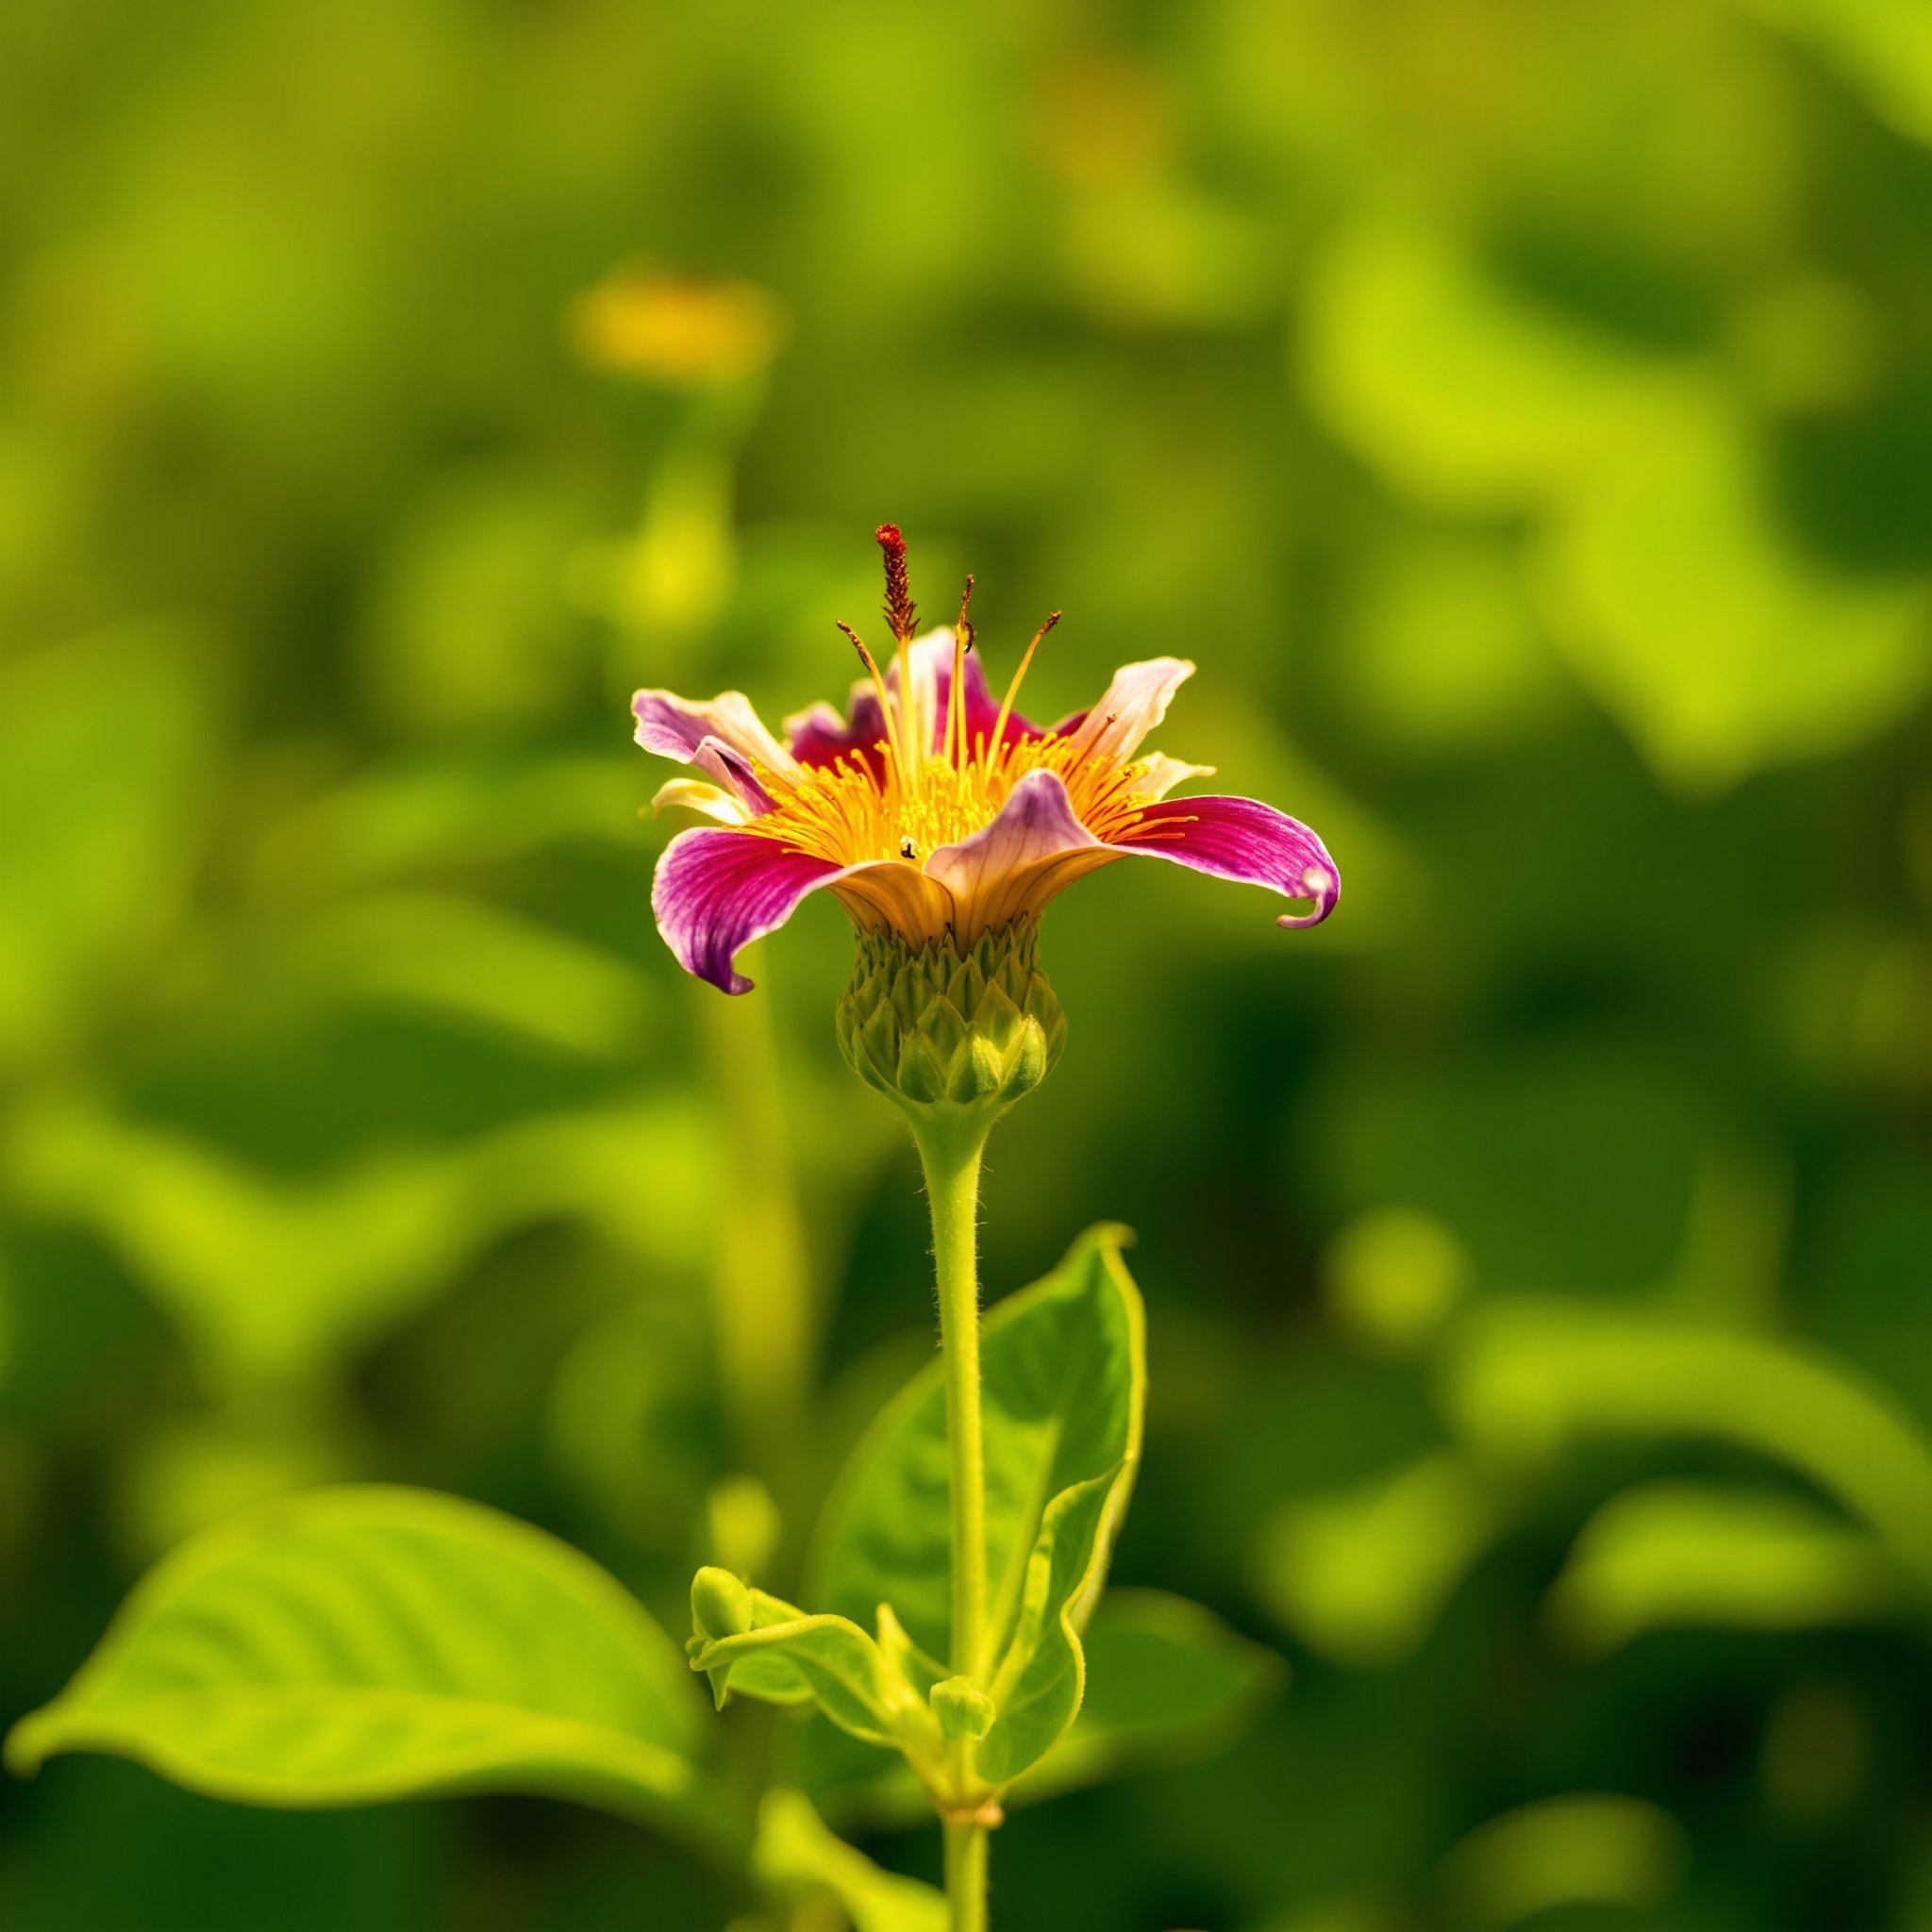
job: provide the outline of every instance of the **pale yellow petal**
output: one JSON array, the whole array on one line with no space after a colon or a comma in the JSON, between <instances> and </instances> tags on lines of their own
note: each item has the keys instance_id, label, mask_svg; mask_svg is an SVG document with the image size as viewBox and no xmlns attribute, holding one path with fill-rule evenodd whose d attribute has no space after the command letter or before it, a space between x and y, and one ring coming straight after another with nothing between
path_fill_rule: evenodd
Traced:
<instances>
[{"instance_id":1,"label":"pale yellow petal","mask_svg":"<svg viewBox=\"0 0 1932 1932\"><path fill-rule=\"evenodd\" d=\"M1168 657L1122 666L1106 691L1069 736L1086 756L1130 759L1141 742L1163 719L1174 691L1196 668L1191 661Z\"/></svg>"},{"instance_id":2,"label":"pale yellow petal","mask_svg":"<svg viewBox=\"0 0 1932 1932\"><path fill-rule=\"evenodd\" d=\"M1145 776L1134 786L1136 793L1156 800L1162 799L1176 785L1192 778L1212 776L1217 769L1213 766L1189 763L1170 758L1160 752L1143 755L1137 762Z\"/></svg>"},{"instance_id":3,"label":"pale yellow petal","mask_svg":"<svg viewBox=\"0 0 1932 1932\"><path fill-rule=\"evenodd\" d=\"M915 945L941 938L953 921L955 904L952 892L915 863L900 859L881 859L854 865L828 882L827 888L859 924L891 927Z\"/></svg>"},{"instance_id":4,"label":"pale yellow petal","mask_svg":"<svg viewBox=\"0 0 1932 1932\"><path fill-rule=\"evenodd\" d=\"M687 809L728 825L742 825L749 823L753 815L741 800L719 787L701 780L680 778L668 781L660 788L650 803L654 814L675 807Z\"/></svg>"}]
</instances>

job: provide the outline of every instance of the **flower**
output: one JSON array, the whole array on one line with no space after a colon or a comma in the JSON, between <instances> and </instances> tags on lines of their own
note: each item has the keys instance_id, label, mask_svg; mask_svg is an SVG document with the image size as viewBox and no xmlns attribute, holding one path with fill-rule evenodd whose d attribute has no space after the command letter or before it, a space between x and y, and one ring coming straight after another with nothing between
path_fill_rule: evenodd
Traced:
<instances>
[{"instance_id":1,"label":"flower","mask_svg":"<svg viewBox=\"0 0 1932 1932\"><path fill-rule=\"evenodd\" d=\"M564 317L565 336L582 362L599 372L651 380L670 388L693 389L740 379L765 368L782 348L791 325L783 305L773 292L746 281L708 279L629 261L572 302Z\"/></svg>"},{"instance_id":2,"label":"flower","mask_svg":"<svg viewBox=\"0 0 1932 1932\"><path fill-rule=\"evenodd\" d=\"M1131 855L1165 859L1215 876L1262 885L1312 908L1278 919L1284 927L1318 924L1338 903L1340 873L1309 827L1259 801L1231 796L1167 797L1174 786L1212 771L1141 749L1194 664L1171 657L1124 666L1093 707L1042 728L1014 709L1023 678L1058 612L1036 633L1001 704L993 705L963 600L958 622L917 635L900 533L890 524L877 532L887 561L887 614L898 649L884 673L856 633L846 630L866 669L842 717L824 702L786 720L781 742L737 691L700 704L657 689L635 694L636 741L703 774L667 782L653 804L686 808L715 822L674 837L658 864L652 900L660 931L685 969L732 994L751 990L732 963L741 947L783 924L806 895L828 889L862 929L884 929L916 947L949 939L961 949L1038 911L1079 876Z\"/></svg>"}]
</instances>

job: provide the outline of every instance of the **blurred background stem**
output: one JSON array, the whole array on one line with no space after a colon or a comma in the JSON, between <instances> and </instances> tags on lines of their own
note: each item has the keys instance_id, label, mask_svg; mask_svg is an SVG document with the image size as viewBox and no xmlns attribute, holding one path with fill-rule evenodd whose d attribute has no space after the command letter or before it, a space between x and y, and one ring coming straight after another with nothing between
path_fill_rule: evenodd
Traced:
<instances>
[{"instance_id":1,"label":"blurred background stem","mask_svg":"<svg viewBox=\"0 0 1932 1932\"><path fill-rule=\"evenodd\" d=\"M747 1467L766 1484L787 1520L805 1464L800 1455L814 1371L817 1324L782 1109L780 1067L770 1000L712 997L696 998L702 1058L732 1177L730 1209L718 1227L711 1288L719 1372L732 1434Z\"/></svg>"}]
</instances>

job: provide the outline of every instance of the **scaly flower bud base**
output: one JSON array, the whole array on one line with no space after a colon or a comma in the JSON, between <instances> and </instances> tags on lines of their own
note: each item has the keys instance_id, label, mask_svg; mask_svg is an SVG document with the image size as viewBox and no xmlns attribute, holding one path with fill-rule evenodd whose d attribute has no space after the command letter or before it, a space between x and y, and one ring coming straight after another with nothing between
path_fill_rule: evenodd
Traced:
<instances>
[{"instance_id":1,"label":"scaly flower bud base","mask_svg":"<svg viewBox=\"0 0 1932 1932\"><path fill-rule=\"evenodd\" d=\"M1003 1109L1044 1080L1063 1049L1066 1027L1059 1003L1037 961L1039 920L1026 916L961 948L952 933L916 946L890 929L867 928L858 934L853 979L837 1011L838 1037L843 1056L859 1076L908 1111L916 1125L950 1117L966 1127L990 1124Z\"/></svg>"}]
</instances>

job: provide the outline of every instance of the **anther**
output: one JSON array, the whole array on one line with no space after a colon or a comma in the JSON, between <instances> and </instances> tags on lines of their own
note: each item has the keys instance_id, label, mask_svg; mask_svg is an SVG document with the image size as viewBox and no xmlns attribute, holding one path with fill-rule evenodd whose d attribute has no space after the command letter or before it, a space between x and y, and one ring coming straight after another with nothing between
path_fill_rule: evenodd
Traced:
<instances>
[{"instance_id":1,"label":"anther","mask_svg":"<svg viewBox=\"0 0 1932 1932\"><path fill-rule=\"evenodd\" d=\"M884 554L886 592L884 613L895 641L902 644L909 642L916 634L916 606L910 594L904 537L896 525L883 523L875 531L875 537Z\"/></svg>"}]
</instances>

